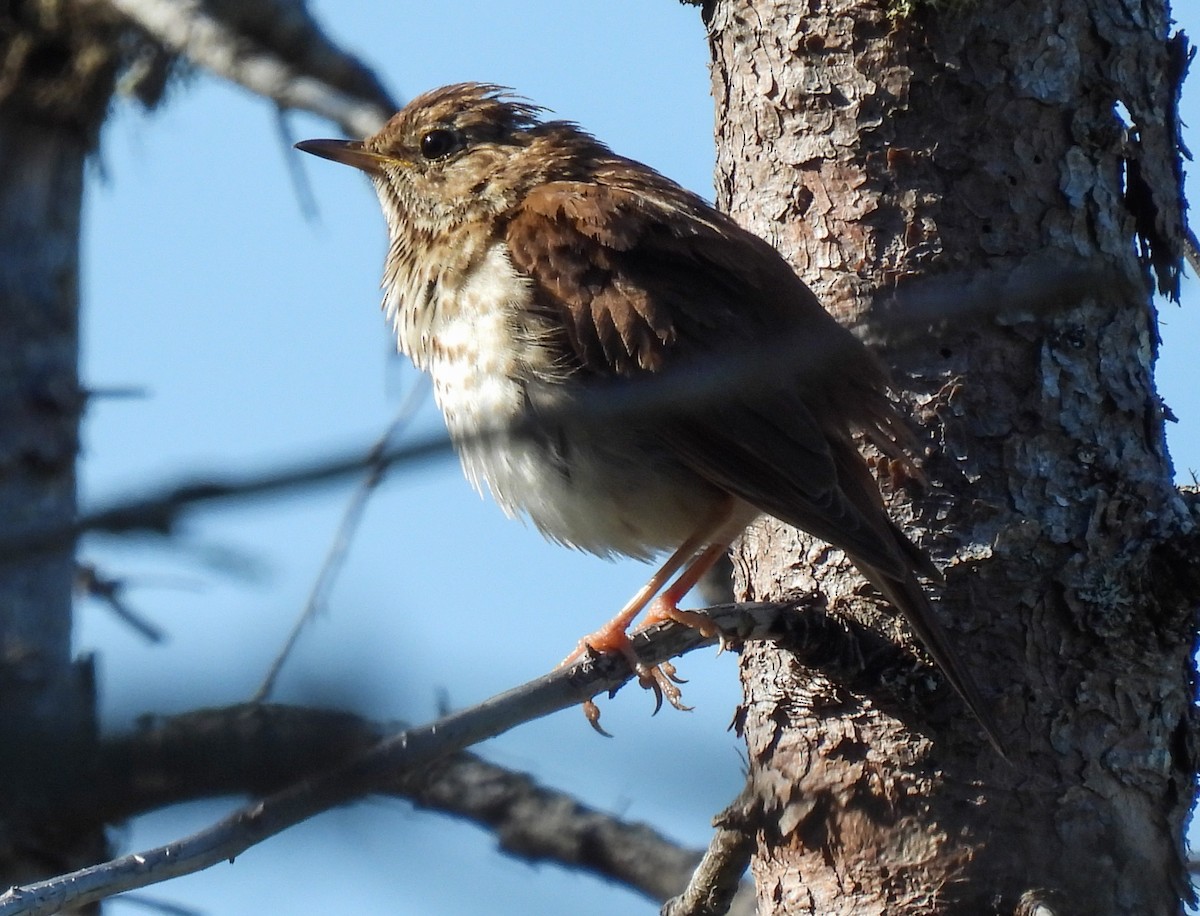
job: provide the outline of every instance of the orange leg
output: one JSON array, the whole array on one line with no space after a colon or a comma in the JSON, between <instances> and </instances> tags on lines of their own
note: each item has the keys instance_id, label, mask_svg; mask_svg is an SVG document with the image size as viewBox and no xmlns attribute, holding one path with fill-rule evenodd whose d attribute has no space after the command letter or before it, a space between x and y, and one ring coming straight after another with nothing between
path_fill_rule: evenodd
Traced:
<instances>
[{"instance_id":1,"label":"orange leg","mask_svg":"<svg viewBox=\"0 0 1200 916\"><path fill-rule=\"evenodd\" d=\"M701 614L680 610L677 605L721 557L730 546L731 541L714 541L697 555L675 582L652 603L646 617L635 632L639 632L651 626L669 620L697 629L706 637L712 637L718 634L717 629L708 618Z\"/></svg>"},{"instance_id":2,"label":"orange leg","mask_svg":"<svg viewBox=\"0 0 1200 916\"><path fill-rule=\"evenodd\" d=\"M603 652L622 652L635 664L636 657L629 645L626 631L632 622L679 569L683 568L704 542L703 532L690 537L669 557L644 586L635 594L612 620L582 639L574 650L560 663L561 667L573 662L590 651Z\"/></svg>"},{"instance_id":3,"label":"orange leg","mask_svg":"<svg viewBox=\"0 0 1200 916\"><path fill-rule=\"evenodd\" d=\"M638 675L640 685L655 692L659 707L664 696L676 709L689 709L682 704L674 666L668 662L652 667L641 662L633 648L627 630L634 620L681 568L682 573L653 604L649 618L638 630L667 619L698 628L708 636L715 634L715 629L704 616L678 610L676 605L717 560L740 531L744 522L735 521L736 503L732 497L723 502L667 560L611 621L582 639L576 648L559 666L567 665L591 651L621 653ZM595 729L604 733L598 724L599 710L591 699L584 704L585 714Z\"/></svg>"}]
</instances>

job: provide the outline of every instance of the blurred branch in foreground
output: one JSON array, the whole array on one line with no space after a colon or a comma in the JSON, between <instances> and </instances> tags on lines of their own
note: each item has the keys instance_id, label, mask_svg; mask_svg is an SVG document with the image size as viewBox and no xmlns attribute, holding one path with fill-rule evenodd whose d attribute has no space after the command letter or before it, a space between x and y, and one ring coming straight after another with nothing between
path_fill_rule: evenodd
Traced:
<instances>
[{"instance_id":1,"label":"blurred branch in foreground","mask_svg":"<svg viewBox=\"0 0 1200 916\"><path fill-rule=\"evenodd\" d=\"M830 355L815 351L809 341L783 339L769 353L760 349L687 363L649 380L610 380L572 389L569 400L543 386L530 386L529 396L537 408L533 422L483 432L477 437L539 435L558 424L568 423L577 411L627 422L632 418L651 423L656 413L684 404L694 407L726 399L734 392L788 385L818 384L829 366ZM413 466L452 452L450 439L437 434L385 449L338 455L310 463L245 474L208 474L184 483L149 488L150 495L131 499L79 516L72 524L5 531L0 537L0 562L58 548L87 532L127 533L135 530L169 534L185 510L202 504L267 495L328 483L375 467ZM1094 264L1051 264L1037 259L1009 269L989 271L967 277L948 275L908 282L879 297L878 315L854 330L883 348L941 322L993 320L1010 323L1042 320L1067 310L1084 297L1101 293L1116 283L1109 268Z\"/></svg>"},{"instance_id":2,"label":"blurred branch in foreground","mask_svg":"<svg viewBox=\"0 0 1200 916\"><path fill-rule=\"evenodd\" d=\"M276 657L272 662L262 683L250 700L256 703L266 702L273 691L278 677L304 629L321 611L346 558L354 535L372 495L384 478L387 468L383 460L387 447L403 430L413 418L424 394L428 391L427 376L421 375L420 380L404 398L392 421L366 455L367 471L348 501L325 558L311 588L306 602Z\"/></svg>"}]
</instances>

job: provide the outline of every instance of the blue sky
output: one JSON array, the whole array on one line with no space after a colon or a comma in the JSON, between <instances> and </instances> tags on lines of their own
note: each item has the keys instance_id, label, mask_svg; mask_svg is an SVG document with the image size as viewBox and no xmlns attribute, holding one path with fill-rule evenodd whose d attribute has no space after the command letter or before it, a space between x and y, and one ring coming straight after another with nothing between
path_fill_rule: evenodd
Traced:
<instances>
[{"instance_id":1,"label":"blue sky","mask_svg":"<svg viewBox=\"0 0 1200 916\"><path fill-rule=\"evenodd\" d=\"M90 410L85 430L84 499L99 503L192 473L256 467L370 443L383 429L416 376L397 358L377 306L384 233L374 196L361 176L318 160L303 161L320 216L302 218L271 107L207 76L176 86L167 107L150 117L123 103L106 129L85 212L84 378L91 386L143 385L146 399L101 401ZM543 672L624 601L649 571L638 563L610 563L552 546L472 493L452 460L390 481L374 498L326 614L307 634L281 681L279 699L346 706L381 720L426 720L443 700L462 706ZM706 196L711 196L712 120L704 34L697 9L670 2L512 2L498 12L463 3L401 5L327 1L312 4L329 32L372 64L398 97L467 78L508 84ZM344 488L194 515L181 542L129 544L94 538L83 554L129 582L129 601L172 634L167 647L149 647L95 604L80 612L79 650L98 652L105 725L119 727L141 714L242 701L252 693L302 605L348 494ZM305 913L477 914L484 893L489 913L548 911L561 899L577 914L654 913L657 907L620 889L553 868L532 868L497 855L489 835L395 802L371 801L330 813L222 867L151 890L154 895L222 914ZM486 745L489 758L574 792L588 804L653 824L687 845L707 843L710 819L741 786L742 751L726 729L738 694L734 659L707 653L683 660L690 715L667 710L651 721L649 699L633 689L602 705L612 741L596 737L573 712L550 718ZM1200 295L1189 277L1182 308L1164 304L1160 388L1180 420L1169 438L1178 469L1200 468L1200 407L1193 341L1200 337ZM162 842L210 822L223 808L209 802L142 819L119 838L125 850ZM287 119L295 139L336 135L336 129L307 116ZM1184 120L1200 125L1200 91L1185 99ZM436 410L427 403L413 428L437 429ZM1188 7L1180 13L1200 33L1200 15Z\"/></svg>"}]
</instances>

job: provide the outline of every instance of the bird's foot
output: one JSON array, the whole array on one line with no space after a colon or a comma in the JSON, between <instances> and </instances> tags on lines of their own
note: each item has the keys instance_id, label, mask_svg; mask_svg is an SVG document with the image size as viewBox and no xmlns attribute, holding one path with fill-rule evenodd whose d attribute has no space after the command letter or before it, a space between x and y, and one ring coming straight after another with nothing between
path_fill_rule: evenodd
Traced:
<instances>
[{"instance_id":1,"label":"bird's foot","mask_svg":"<svg viewBox=\"0 0 1200 916\"><path fill-rule=\"evenodd\" d=\"M708 639L719 635L719 630L709 617L703 614L679 609L676 605L664 596L660 596L651 603L642 622L635 632L639 632L657 624L670 621L698 630Z\"/></svg>"},{"instance_id":2,"label":"bird's foot","mask_svg":"<svg viewBox=\"0 0 1200 916\"><path fill-rule=\"evenodd\" d=\"M676 685L685 682L678 676L675 666L668 661L652 666L641 661L636 652L622 622L614 620L581 640L575 649L562 662L559 667L565 666L590 653L619 654L625 659L638 678L639 685L653 692L655 697L655 714L660 710L664 699L675 708L682 711L690 711L691 707L682 703L680 688ZM584 714L593 728L605 735L609 734L599 725L600 709L591 699L583 704Z\"/></svg>"},{"instance_id":3,"label":"bird's foot","mask_svg":"<svg viewBox=\"0 0 1200 916\"><path fill-rule=\"evenodd\" d=\"M674 622L698 631L707 639L717 638L719 646L718 655L728 647L726 637L707 615L692 611L681 610L666 596L661 596L652 602L642 623L634 632L640 632L652 626L666 622Z\"/></svg>"}]
</instances>

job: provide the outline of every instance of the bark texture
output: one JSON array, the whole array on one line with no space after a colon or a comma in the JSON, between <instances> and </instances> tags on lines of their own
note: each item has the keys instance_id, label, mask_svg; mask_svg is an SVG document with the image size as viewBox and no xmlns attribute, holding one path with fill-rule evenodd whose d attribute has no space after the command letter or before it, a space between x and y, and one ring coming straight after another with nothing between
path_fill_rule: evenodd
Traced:
<instances>
[{"instance_id":1,"label":"bark texture","mask_svg":"<svg viewBox=\"0 0 1200 916\"><path fill-rule=\"evenodd\" d=\"M929 486L891 486L896 518L932 553L948 580L937 604L950 635L980 682L1007 742L1011 765L985 745L978 727L916 652L910 665L881 665L869 690L807 670L784 650L754 645L743 654L745 701L741 716L761 815L754 865L762 913L1013 913L1043 904L1056 913L1177 913L1189 891L1183 866L1183 828L1194 790L1190 722L1196 578L1181 544L1197 520L1173 487L1152 371L1158 340L1150 290L1175 288L1182 229L1175 106L1186 50L1169 39L1165 3L1126 4L1113 0L980 0L948 12L921 7L905 18L870 0L724 0L706 5L717 113L718 192L722 206L783 251L830 308L849 321L879 318L881 295L925 275L993 279L995 310L885 341L885 354L924 448ZM762 522L747 534L735 559L743 598L767 600L819 588L830 606L911 645L911 638L836 551L777 524ZM1055 265L1082 264L1103 280L1089 292L1032 308L1004 306L1015 277L1054 277Z\"/></svg>"},{"instance_id":2,"label":"bark texture","mask_svg":"<svg viewBox=\"0 0 1200 916\"><path fill-rule=\"evenodd\" d=\"M0 329L0 529L10 535L44 525L69 523L75 516L75 469L79 420L85 399L78 380L78 259L84 166L108 103L114 69L113 34L106 20L80 5L44 2L6 5L0 13ZM105 833L90 817L63 816L61 803L84 783L95 740L94 703L90 662L75 662L71 650L73 544L0 564L0 815L0 886L43 877L104 857Z\"/></svg>"}]
</instances>

